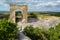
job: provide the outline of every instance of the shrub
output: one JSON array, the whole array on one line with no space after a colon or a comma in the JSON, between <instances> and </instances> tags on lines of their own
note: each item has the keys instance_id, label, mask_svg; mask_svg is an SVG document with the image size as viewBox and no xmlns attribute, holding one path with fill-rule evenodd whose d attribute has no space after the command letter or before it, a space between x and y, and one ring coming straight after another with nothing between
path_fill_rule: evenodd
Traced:
<instances>
[{"instance_id":1,"label":"shrub","mask_svg":"<svg viewBox=\"0 0 60 40\"><path fill-rule=\"evenodd\" d=\"M28 18L37 18L36 14L32 13L31 12L29 17L28 15Z\"/></svg>"},{"instance_id":2,"label":"shrub","mask_svg":"<svg viewBox=\"0 0 60 40\"><path fill-rule=\"evenodd\" d=\"M18 28L17 29L16 24L8 22L6 21L8 20L0 20L0 40L15 40L18 36L17 32Z\"/></svg>"},{"instance_id":3,"label":"shrub","mask_svg":"<svg viewBox=\"0 0 60 40\"><path fill-rule=\"evenodd\" d=\"M21 11L16 11L16 14L14 15L18 16L22 16Z\"/></svg>"},{"instance_id":4,"label":"shrub","mask_svg":"<svg viewBox=\"0 0 60 40\"><path fill-rule=\"evenodd\" d=\"M50 36L49 35L49 40L60 40L60 23L54 28L50 28L48 32L49 32Z\"/></svg>"},{"instance_id":5,"label":"shrub","mask_svg":"<svg viewBox=\"0 0 60 40\"><path fill-rule=\"evenodd\" d=\"M48 29L50 30L38 29L40 28L34 28L31 26L24 28L24 33L33 40L60 40L60 23L57 25L53 28L52 27Z\"/></svg>"},{"instance_id":6,"label":"shrub","mask_svg":"<svg viewBox=\"0 0 60 40\"><path fill-rule=\"evenodd\" d=\"M45 33L45 31L38 28L33 28L32 26L28 26L30 27L26 27L24 30L24 33L33 40L48 40L46 39L47 35L46 37L44 33Z\"/></svg>"}]
</instances>

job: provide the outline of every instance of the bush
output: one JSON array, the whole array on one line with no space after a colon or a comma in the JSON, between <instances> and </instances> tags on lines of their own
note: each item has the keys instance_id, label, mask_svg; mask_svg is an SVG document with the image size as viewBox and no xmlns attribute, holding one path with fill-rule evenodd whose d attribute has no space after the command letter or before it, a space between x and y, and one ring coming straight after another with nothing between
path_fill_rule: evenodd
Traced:
<instances>
[{"instance_id":1,"label":"bush","mask_svg":"<svg viewBox=\"0 0 60 40\"><path fill-rule=\"evenodd\" d=\"M15 26L17 25L9 22L6 21L8 20L0 20L0 40L15 40L18 36L17 32L18 28Z\"/></svg>"},{"instance_id":2,"label":"bush","mask_svg":"<svg viewBox=\"0 0 60 40\"><path fill-rule=\"evenodd\" d=\"M60 22L56 27L52 28L53 27L49 28L49 30L40 29L38 28L34 28L31 26L24 28L24 33L33 40L60 40Z\"/></svg>"},{"instance_id":3,"label":"bush","mask_svg":"<svg viewBox=\"0 0 60 40\"><path fill-rule=\"evenodd\" d=\"M38 28L33 28L32 26L28 26L30 27L26 27L24 30L24 33L33 40L48 40L46 39L47 35L46 37L44 33L45 33L45 31Z\"/></svg>"},{"instance_id":4,"label":"bush","mask_svg":"<svg viewBox=\"0 0 60 40\"><path fill-rule=\"evenodd\" d=\"M50 28L48 32L49 32L50 36L49 35L49 40L60 40L60 23L54 28Z\"/></svg>"},{"instance_id":5,"label":"bush","mask_svg":"<svg viewBox=\"0 0 60 40\"><path fill-rule=\"evenodd\" d=\"M18 16L22 16L21 11L16 11L16 14L14 15Z\"/></svg>"},{"instance_id":6,"label":"bush","mask_svg":"<svg viewBox=\"0 0 60 40\"><path fill-rule=\"evenodd\" d=\"M28 15L28 18L37 18L36 14L32 13L31 12L29 17Z\"/></svg>"}]
</instances>

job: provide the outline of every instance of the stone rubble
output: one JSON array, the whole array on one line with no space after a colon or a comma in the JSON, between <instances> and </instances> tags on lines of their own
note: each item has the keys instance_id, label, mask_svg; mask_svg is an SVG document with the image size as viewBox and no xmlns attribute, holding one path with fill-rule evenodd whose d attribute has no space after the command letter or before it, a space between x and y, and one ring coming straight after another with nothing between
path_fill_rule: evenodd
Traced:
<instances>
[{"instance_id":1,"label":"stone rubble","mask_svg":"<svg viewBox=\"0 0 60 40\"><path fill-rule=\"evenodd\" d=\"M24 24L20 22L18 24L19 27L22 27L22 29L27 26L33 25L31 26L35 27L39 27L42 28L40 27L47 28L53 27L56 26L59 22L60 24L60 18L56 17L51 17L53 18L44 18L46 19L42 18L37 19L35 18L30 18L27 24Z\"/></svg>"},{"instance_id":2,"label":"stone rubble","mask_svg":"<svg viewBox=\"0 0 60 40\"><path fill-rule=\"evenodd\" d=\"M56 26L59 22L60 24L60 18L58 18L52 17L54 18L50 18L46 19L48 18L45 19L41 18L37 19L33 18L30 18L27 24L24 24L20 22L17 24L19 28L20 31L22 31L18 34L20 34L20 39L18 40L31 40L31 39L22 33L21 33L26 26L30 26L30 25L34 27L36 27L43 28L41 27L48 29L48 28Z\"/></svg>"}]
</instances>

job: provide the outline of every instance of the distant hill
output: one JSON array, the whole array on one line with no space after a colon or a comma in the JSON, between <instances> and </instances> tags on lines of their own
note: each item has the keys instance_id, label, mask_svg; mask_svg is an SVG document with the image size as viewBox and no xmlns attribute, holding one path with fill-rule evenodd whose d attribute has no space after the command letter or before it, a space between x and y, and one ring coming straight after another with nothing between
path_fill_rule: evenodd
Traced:
<instances>
[{"instance_id":1,"label":"distant hill","mask_svg":"<svg viewBox=\"0 0 60 40\"><path fill-rule=\"evenodd\" d=\"M45 14L43 13L48 14L60 13L60 12L52 12L46 11L44 12L27 12L30 13L42 13ZM11 11L0 11L0 13L9 13ZM21 11L16 11L19 12Z\"/></svg>"},{"instance_id":2,"label":"distant hill","mask_svg":"<svg viewBox=\"0 0 60 40\"><path fill-rule=\"evenodd\" d=\"M2 13L9 13L9 11L0 11L0 15Z\"/></svg>"},{"instance_id":3,"label":"distant hill","mask_svg":"<svg viewBox=\"0 0 60 40\"><path fill-rule=\"evenodd\" d=\"M56 14L60 14L60 12L50 12L46 11L44 12L27 12L30 13L36 13L45 14L49 14L53 15ZM0 14L9 14L11 12L9 11L0 11ZM16 13L21 13L21 11L17 11Z\"/></svg>"}]
</instances>

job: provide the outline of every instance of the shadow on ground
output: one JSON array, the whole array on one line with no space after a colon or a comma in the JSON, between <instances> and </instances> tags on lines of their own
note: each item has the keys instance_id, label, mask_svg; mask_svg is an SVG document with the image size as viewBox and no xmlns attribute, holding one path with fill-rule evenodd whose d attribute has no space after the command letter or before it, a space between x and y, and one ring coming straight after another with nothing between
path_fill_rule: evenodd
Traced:
<instances>
[{"instance_id":1,"label":"shadow on ground","mask_svg":"<svg viewBox=\"0 0 60 40\"><path fill-rule=\"evenodd\" d=\"M23 21L22 20L22 18L16 18L16 23Z\"/></svg>"},{"instance_id":2,"label":"shadow on ground","mask_svg":"<svg viewBox=\"0 0 60 40\"><path fill-rule=\"evenodd\" d=\"M31 23L36 22L40 19L36 18L28 18L28 23Z\"/></svg>"}]
</instances>

